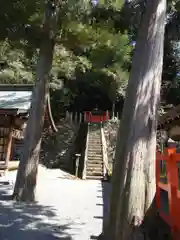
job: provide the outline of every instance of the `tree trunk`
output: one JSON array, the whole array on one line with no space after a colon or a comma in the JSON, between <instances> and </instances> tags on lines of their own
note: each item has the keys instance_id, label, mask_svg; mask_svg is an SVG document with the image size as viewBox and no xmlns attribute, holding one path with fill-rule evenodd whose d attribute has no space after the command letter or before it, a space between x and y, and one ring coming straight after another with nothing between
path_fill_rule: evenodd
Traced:
<instances>
[{"instance_id":1,"label":"tree trunk","mask_svg":"<svg viewBox=\"0 0 180 240\"><path fill-rule=\"evenodd\" d=\"M111 200L110 203L109 216L104 234L106 239L117 240L124 240L135 239L135 234L138 240L144 237L138 233L139 227L142 223L147 212L151 205L155 195L155 163L156 141L156 132L157 110L159 102L162 70L165 16L166 8L166 0L158 0L154 1L148 0L139 31L135 52L133 57L132 68L128 85L121 123L118 133L114 168L113 170Z\"/></svg>"},{"instance_id":2,"label":"tree trunk","mask_svg":"<svg viewBox=\"0 0 180 240\"><path fill-rule=\"evenodd\" d=\"M42 43L40 48L39 59L37 65L36 80L36 84L33 93L30 111L29 117L25 134L24 146L17 175L15 187L13 195L13 199L24 201L35 201L35 191L40 149L41 145L41 137L43 129L45 112L48 94L49 94L49 76L52 64L53 53L54 49L54 35L53 31L55 27L55 23L57 22L57 8L52 7L52 1L48 1L46 6L46 10L44 23L42 29Z\"/></svg>"}]
</instances>

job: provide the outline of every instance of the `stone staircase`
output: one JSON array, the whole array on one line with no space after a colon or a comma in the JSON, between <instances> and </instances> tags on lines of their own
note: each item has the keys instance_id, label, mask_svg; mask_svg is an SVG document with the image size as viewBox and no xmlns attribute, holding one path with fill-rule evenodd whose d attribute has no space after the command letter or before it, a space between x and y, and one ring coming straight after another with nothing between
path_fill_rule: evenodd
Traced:
<instances>
[{"instance_id":1,"label":"stone staircase","mask_svg":"<svg viewBox=\"0 0 180 240\"><path fill-rule=\"evenodd\" d=\"M88 143L87 150L86 175L86 179L103 179L103 152L101 134L101 125L99 124L90 124L89 127Z\"/></svg>"}]
</instances>

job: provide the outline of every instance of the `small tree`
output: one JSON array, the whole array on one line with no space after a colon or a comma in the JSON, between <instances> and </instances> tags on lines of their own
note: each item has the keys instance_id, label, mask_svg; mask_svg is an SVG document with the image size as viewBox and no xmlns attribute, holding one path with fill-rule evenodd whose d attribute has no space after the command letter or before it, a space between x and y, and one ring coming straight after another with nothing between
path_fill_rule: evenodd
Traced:
<instances>
[{"instance_id":1,"label":"small tree","mask_svg":"<svg viewBox=\"0 0 180 240\"><path fill-rule=\"evenodd\" d=\"M151 206L155 195L155 163L156 141L156 131L157 111L159 102L162 70L163 58L164 31L166 7L166 0L155 0L157 1L147 0L146 7L140 26L135 52L133 57L132 68L128 85L121 124L118 133L115 161L112 180L112 189L109 213L109 217L106 225L104 234L106 239L116 240L141 239L136 230L141 225L148 210Z\"/></svg>"}]
</instances>

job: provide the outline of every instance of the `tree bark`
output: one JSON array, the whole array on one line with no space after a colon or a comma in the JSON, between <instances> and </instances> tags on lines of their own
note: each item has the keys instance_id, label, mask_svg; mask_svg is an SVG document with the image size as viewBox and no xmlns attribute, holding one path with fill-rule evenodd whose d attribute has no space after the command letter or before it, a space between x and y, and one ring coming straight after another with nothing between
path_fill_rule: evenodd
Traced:
<instances>
[{"instance_id":1,"label":"tree bark","mask_svg":"<svg viewBox=\"0 0 180 240\"><path fill-rule=\"evenodd\" d=\"M15 187L13 195L13 199L24 201L35 201L35 190L39 159L39 156L41 144L41 137L43 129L45 112L47 100L49 92L49 75L51 70L54 48L54 43L55 37L54 33L55 27L57 21L58 9L57 5L52 5L53 1L49 0L46 5L45 17L42 29L42 41L40 49L39 58L37 65L36 80L36 84L33 92L31 106L25 134L24 145L23 151L21 156L20 163L17 175Z\"/></svg>"},{"instance_id":2,"label":"tree bark","mask_svg":"<svg viewBox=\"0 0 180 240\"><path fill-rule=\"evenodd\" d=\"M159 102L163 59L164 28L165 24L166 0L155 0L157 1L148 0L143 18L139 30L137 42L132 64L132 68L126 94L126 98L120 127L118 131L117 143L112 180L112 188L109 212L109 216L107 220L107 224L104 231L105 239L117 240L144 239L143 235L139 231L141 225L147 212L151 205L155 195L155 163L156 141L156 132L157 110Z\"/></svg>"}]
</instances>

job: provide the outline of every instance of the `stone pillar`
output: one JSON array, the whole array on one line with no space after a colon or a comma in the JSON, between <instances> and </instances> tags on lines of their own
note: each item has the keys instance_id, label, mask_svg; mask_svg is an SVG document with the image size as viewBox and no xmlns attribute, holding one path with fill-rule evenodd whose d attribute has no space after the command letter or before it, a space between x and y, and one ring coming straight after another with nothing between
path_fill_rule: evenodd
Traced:
<instances>
[{"instance_id":1,"label":"stone pillar","mask_svg":"<svg viewBox=\"0 0 180 240\"><path fill-rule=\"evenodd\" d=\"M80 113L79 123L81 124L82 120L82 113Z\"/></svg>"},{"instance_id":2,"label":"stone pillar","mask_svg":"<svg viewBox=\"0 0 180 240\"><path fill-rule=\"evenodd\" d=\"M117 111L117 118L119 121L119 113Z\"/></svg>"},{"instance_id":3,"label":"stone pillar","mask_svg":"<svg viewBox=\"0 0 180 240\"><path fill-rule=\"evenodd\" d=\"M73 113L71 111L70 116L70 123L74 122L73 121Z\"/></svg>"},{"instance_id":4,"label":"stone pillar","mask_svg":"<svg viewBox=\"0 0 180 240\"><path fill-rule=\"evenodd\" d=\"M75 116L75 123L79 122L78 121L78 113L76 111Z\"/></svg>"},{"instance_id":5,"label":"stone pillar","mask_svg":"<svg viewBox=\"0 0 180 240\"><path fill-rule=\"evenodd\" d=\"M109 118L109 114L107 113L109 113L107 109L106 114L106 119L108 122Z\"/></svg>"},{"instance_id":6,"label":"stone pillar","mask_svg":"<svg viewBox=\"0 0 180 240\"><path fill-rule=\"evenodd\" d=\"M70 112L66 111L65 118L66 121L69 121L69 113Z\"/></svg>"}]
</instances>

